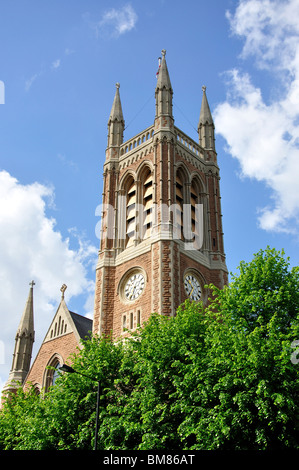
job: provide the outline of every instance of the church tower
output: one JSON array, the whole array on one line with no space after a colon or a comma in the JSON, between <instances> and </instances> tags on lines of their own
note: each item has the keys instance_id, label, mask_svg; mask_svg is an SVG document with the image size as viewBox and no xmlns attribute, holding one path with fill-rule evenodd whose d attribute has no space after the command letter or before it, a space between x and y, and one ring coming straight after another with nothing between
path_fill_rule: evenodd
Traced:
<instances>
[{"instance_id":1,"label":"church tower","mask_svg":"<svg viewBox=\"0 0 299 470\"><path fill-rule=\"evenodd\" d=\"M12 365L8 379L3 389L4 392L15 392L19 386L22 385L29 371L35 334L34 329L33 299L33 287L35 284L33 280L30 284L30 288L28 298L18 328L15 339L15 346L13 356Z\"/></svg>"},{"instance_id":2,"label":"church tower","mask_svg":"<svg viewBox=\"0 0 299 470\"><path fill-rule=\"evenodd\" d=\"M123 136L125 127L118 82L108 124L108 134L101 209L100 246L96 271L96 283L93 334L112 334L115 339L149 318L152 311L173 317L178 306L188 298L207 304L208 294L205 284L212 283L221 289L228 281L223 242L219 170L215 146L214 125L204 86L198 126L198 143L174 125L173 108L173 91L166 61L166 51L162 49L162 56L157 76L155 95L155 118L153 124L132 138L124 142Z\"/></svg>"}]
</instances>

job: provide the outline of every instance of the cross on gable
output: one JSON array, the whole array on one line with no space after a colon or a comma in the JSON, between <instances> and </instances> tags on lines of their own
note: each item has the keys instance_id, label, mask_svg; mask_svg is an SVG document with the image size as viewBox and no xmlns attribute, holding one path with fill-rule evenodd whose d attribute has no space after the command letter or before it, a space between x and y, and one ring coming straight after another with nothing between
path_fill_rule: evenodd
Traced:
<instances>
[{"instance_id":1,"label":"cross on gable","mask_svg":"<svg viewBox=\"0 0 299 470\"><path fill-rule=\"evenodd\" d=\"M63 284L61 288L60 289L61 293L62 291L62 298L64 298L64 295L65 291L67 288L66 284Z\"/></svg>"}]
</instances>

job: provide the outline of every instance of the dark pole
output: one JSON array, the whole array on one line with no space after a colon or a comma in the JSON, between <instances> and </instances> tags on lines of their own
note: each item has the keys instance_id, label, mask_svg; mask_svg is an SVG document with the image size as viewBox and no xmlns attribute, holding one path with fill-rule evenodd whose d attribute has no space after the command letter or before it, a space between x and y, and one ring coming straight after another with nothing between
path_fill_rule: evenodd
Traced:
<instances>
[{"instance_id":1,"label":"dark pole","mask_svg":"<svg viewBox=\"0 0 299 470\"><path fill-rule=\"evenodd\" d=\"M59 368L59 369L64 372L71 373L76 373L80 375L88 378L93 381L95 381L98 383L97 394L97 398L96 417L95 436L94 446L94 450L97 450L98 430L99 412L100 392L100 381L97 380L83 373L79 372L75 370L71 367L65 364Z\"/></svg>"},{"instance_id":2,"label":"dark pole","mask_svg":"<svg viewBox=\"0 0 299 470\"><path fill-rule=\"evenodd\" d=\"M94 449L95 450L97 450L98 431L99 411L100 393L100 381L98 381L97 398L96 418L95 436Z\"/></svg>"}]
</instances>

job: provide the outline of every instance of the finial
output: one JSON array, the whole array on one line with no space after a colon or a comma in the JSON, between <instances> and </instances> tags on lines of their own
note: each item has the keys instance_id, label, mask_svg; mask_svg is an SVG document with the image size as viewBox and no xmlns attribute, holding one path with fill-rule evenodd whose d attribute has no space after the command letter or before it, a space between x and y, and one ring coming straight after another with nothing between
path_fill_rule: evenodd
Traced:
<instances>
[{"instance_id":1,"label":"finial","mask_svg":"<svg viewBox=\"0 0 299 470\"><path fill-rule=\"evenodd\" d=\"M202 86L202 90L205 94L206 91L207 86L206 88L206 86Z\"/></svg>"},{"instance_id":2,"label":"finial","mask_svg":"<svg viewBox=\"0 0 299 470\"><path fill-rule=\"evenodd\" d=\"M62 297L61 295L62 299L64 299L64 295L65 291L67 288L66 284L63 284L61 288L60 289L61 293L62 291Z\"/></svg>"},{"instance_id":3,"label":"finial","mask_svg":"<svg viewBox=\"0 0 299 470\"><path fill-rule=\"evenodd\" d=\"M161 52L162 56L166 57L165 56L166 54L166 50L164 49L163 48Z\"/></svg>"},{"instance_id":4,"label":"finial","mask_svg":"<svg viewBox=\"0 0 299 470\"><path fill-rule=\"evenodd\" d=\"M32 280L29 284L32 289L35 284L34 280Z\"/></svg>"},{"instance_id":5,"label":"finial","mask_svg":"<svg viewBox=\"0 0 299 470\"><path fill-rule=\"evenodd\" d=\"M115 86L116 86L117 90L118 89L120 88L120 84L118 81Z\"/></svg>"}]
</instances>

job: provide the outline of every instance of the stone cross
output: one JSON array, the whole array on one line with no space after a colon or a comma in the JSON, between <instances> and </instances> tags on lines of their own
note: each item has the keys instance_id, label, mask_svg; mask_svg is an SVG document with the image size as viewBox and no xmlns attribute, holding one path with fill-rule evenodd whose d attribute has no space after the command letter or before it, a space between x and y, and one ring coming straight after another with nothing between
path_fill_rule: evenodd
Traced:
<instances>
[{"instance_id":1,"label":"stone cross","mask_svg":"<svg viewBox=\"0 0 299 470\"><path fill-rule=\"evenodd\" d=\"M62 291L62 299L64 299L64 295L65 291L67 288L66 284L63 284L61 288L60 289L61 293Z\"/></svg>"},{"instance_id":2,"label":"stone cross","mask_svg":"<svg viewBox=\"0 0 299 470\"><path fill-rule=\"evenodd\" d=\"M33 280L28 284L31 286L32 289L35 284L34 280Z\"/></svg>"}]
</instances>

